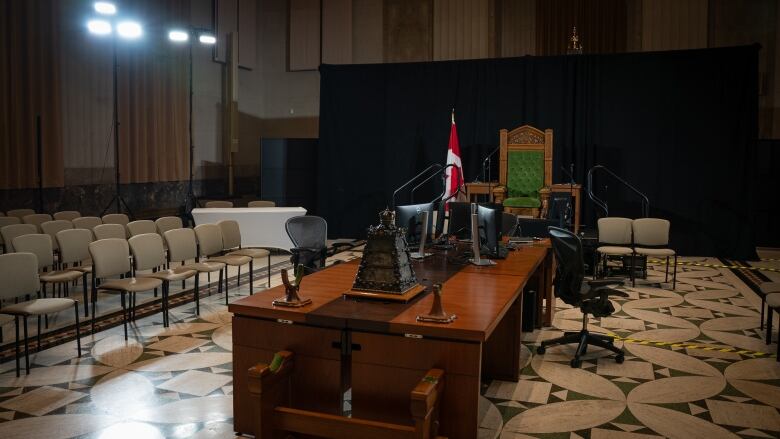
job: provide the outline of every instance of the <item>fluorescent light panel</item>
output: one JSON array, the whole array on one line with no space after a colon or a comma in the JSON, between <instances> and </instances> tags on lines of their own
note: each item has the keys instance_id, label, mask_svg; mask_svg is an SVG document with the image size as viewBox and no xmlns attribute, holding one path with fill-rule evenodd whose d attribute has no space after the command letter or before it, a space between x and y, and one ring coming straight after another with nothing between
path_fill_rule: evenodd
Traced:
<instances>
[{"instance_id":1,"label":"fluorescent light panel","mask_svg":"<svg viewBox=\"0 0 780 439\"><path fill-rule=\"evenodd\" d=\"M116 6L112 3L108 2L104 2L95 2L94 7L95 11L101 14L106 15L114 15L116 12Z\"/></svg>"},{"instance_id":2,"label":"fluorescent light panel","mask_svg":"<svg viewBox=\"0 0 780 439\"><path fill-rule=\"evenodd\" d=\"M207 44L215 44L217 40L215 36L206 34L199 35L199 39L200 43Z\"/></svg>"},{"instance_id":3,"label":"fluorescent light panel","mask_svg":"<svg viewBox=\"0 0 780 439\"><path fill-rule=\"evenodd\" d=\"M173 30L169 32L169 39L176 42L184 42L188 41L190 35L186 32L181 30Z\"/></svg>"},{"instance_id":4,"label":"fluorescent light panel","mask_svg":"<svg viewBox=\"0 0 780 439\"><path fill-rule=\"evenodd\" d=\"M90 33L98 35L106 35L112 33L112 28L111 23L105 20L94 19L87 22L87 27Z\"/></svg>"},{"instance_id":5,"label":"fluorescent light panel","mask_svg":"<svg viewBox=\"0 0 780 439\"><path fill-rule=\"evenodd\" d=\"M141 25L137 22L131 21L121 21L117 26L117 31L120 36L124 38L131 39L139 38L143 33Z\"/></svg>"}]
</instances>

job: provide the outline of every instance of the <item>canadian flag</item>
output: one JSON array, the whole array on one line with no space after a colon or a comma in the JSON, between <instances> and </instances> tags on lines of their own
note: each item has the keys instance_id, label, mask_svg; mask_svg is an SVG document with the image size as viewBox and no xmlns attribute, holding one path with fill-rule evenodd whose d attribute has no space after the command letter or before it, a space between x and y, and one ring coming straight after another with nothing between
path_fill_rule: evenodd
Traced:
<instances>
[{"instance_id":1,"label":"canadian flag","mask_svg":"<svg viewBox=\"0 0 780 439\"><path fill-rule=\"evenodd\" d=\"M460 187L463 183L463 174L457 130L453 110L451 120L451 126L446 165L453 165L457 167L456 171L453 166L446 169L445 190L445 199L458 192ZM462 192L446 202L459 201L463 196ZM448 203L446 207L448 210Z\"/></svg>"}]
</instances>

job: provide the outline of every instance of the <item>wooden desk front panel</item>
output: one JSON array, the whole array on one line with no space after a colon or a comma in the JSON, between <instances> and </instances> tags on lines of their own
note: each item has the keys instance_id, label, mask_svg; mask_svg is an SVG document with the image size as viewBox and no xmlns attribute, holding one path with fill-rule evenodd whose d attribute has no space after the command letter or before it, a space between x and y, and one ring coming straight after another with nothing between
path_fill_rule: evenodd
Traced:
<instances>
[{"instance_id":1,"label":"wooden desk front panel","mask_svg":"<svg viewBox=\"0 0 780 439\"><path fill-rule=\"evenodd\" d=\"M352 396L352 415L359 418L410 424L410 392L431 367L445 370L445 386L441 409L439 434L451 438L477 438L480 375L481 343L448 341L433 339L416 339L398 336L355 332L352 336L353 343L360 345L360 349L352 352L351 374Z\"/></svg>"},{"instance_id":2,"label":"wooden desk front panel","mask_svg":"<svg viewBox=\"0 0 780 439\"><path fill-rule=\"evenodd\" d=\"M340 340L341 331L335 330L278 323L271 321L235 316L233 322L234 428L236 432L254 434L254 419L260 409L256 406L248 391L247 376L248 369L260 362L270 364L274 354L281 350L289 350L295 354L295 376L291 383L292 407L334 414L340 414L342 402L341 383L341 366L340 349L332 347L332 342Z\"/></svg>"}]
</instances>

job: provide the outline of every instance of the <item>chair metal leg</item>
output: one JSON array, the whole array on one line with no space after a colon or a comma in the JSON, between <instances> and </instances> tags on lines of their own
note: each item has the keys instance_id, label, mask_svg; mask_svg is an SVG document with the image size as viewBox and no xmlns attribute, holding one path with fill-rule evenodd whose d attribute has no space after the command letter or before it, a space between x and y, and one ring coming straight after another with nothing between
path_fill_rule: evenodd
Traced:
<instances>
[{"instance_id":1,"label":"chair metal leg","mask_svg":"<svg viewBox=\"0 0 780 439\"><path fill-rule=\"evenodd\" d=\"M15 320L15 356L16 372L16 376L19 377L20 375L20 328L19 315L14 316Z\"/></svg>"},{"instance_id":2,"label":"chair metal leg","mask_svg":"<svg viewBox=\"0 0 780 439\"><path fill-rule=\"evenodd\" d=\"M270 251L267 257L267 259L268 264L267 265L267 287L270 288L271 266L271 258Z\"/></svg>"},{"instance_id":3,"label":"chair metal leg","mask_svg":"<svg viewBox=\"0 0 780 439\"><path fill-rule=\"evenodd\" d=\"M674 259L673 276L673 290L676 290L676 279L677 265L678 257L675 253Z\"/></svg>"},{"instance_id":4,"label":"chair metal leg","mask_svg":"<svg viewBox=\"0 0 780 439\"><path fill-rule=\"evenodd\" d=\"M227 284L226 280L227 276L227 267L226 265L224 270L225 272L225 301L226 305L229 305L228 296ZM219 279L220 285L222 284L223 276L222 271L220 271Z\"/></svg>"},{"instance_id":5,"label":"chair metal leg","mask_svg":"<svg viewBox=\"0 0 780 439\"><path fill-rule=\"evenodd\" d=\"M668 279L669 263L669 256L667 256L666 259L665 264L666 262L665 271L665 283L668 283Z\"/></svg>"},{"instance_id":6,"label":"chair metal leg","mask_svg":"<svg viewBox=\"0 0 780 439\"><path fill-rule=\"evenodd\" d=\"M40 352L41 348L41 315L37 315L37 347L36 352Z\"/></svg>"},{"instance_id":7,"label":"chair metal leg","mask_svg":"<svg viewBox=\"0 0 780 439\"><path fill-rule=\"evenodd\" d=\"M222 274L223 270L221 268L219 272L218 285L218 292L217 290L218 295L222 293L222 284L223 286L222 279Z\"/></svg>"},{"instance_id":8,"label":"chair metal leg","mask_svg":"<svg viewBox=\"0 0 780 439\"><path fill-rule=\"evenodd\" d=\"M89 303L88 299L87 278L87 273L85 272L82 276L83 291L83 295L84 305L83 303L84 311L84 318L88 317L88 303Z\"/></svg>"},{"instance_id":9,"label":"chair metal leg","mask_svg":"<svg viewBox=\"0 0 780 439\"><path fill-rule=\"evenodd\" d=\"M91 329L93 335L95 332L96 306L97 298L97 293L96 280L93 274L92 279L91 287L92 292L91 296L92 302L92 314Z\"/></svg>"},{"instance_id":10,"label":"chair metal leg","mask_svg":"<svg viewBox=\"0 0 780 439\"><path fill-rule=\"evenodd\" d=\"M128 320L127 311L125 300L125 294L126 294L123 290L121 293L121 304L123 312L124 339L127 341L128 340L127 321Z\"/></svg>"},{"instance_id":11,"label":"chair metal leg","mask_svg":"<svg viewBox=\"0 0 780 439\"><path fill-rule=\"evenodd\" d=\"M182 285L181 287L183 291L186 287L186 279L182 280ZM183 261L181 261L181 266L184 266L185 264L185 262Z\"/></svg>"},{"instance_id":12,"label":"chair metal leg","mask_svg":"<svg viewBox=\"0 0 780 439\"><path fill-rule=\"evenodd\" d=\"M241 271L241 266L238 266L237 268L238 272L237 279L237 287L240 287Z\"/></svg>"},{"instance_id":13,"label":"chair metal leg","mask_svg":"<svg viewBox=\"0 0 780 439\"><path fill-rule=\"evenodd\" d=\"M81 349L80 334L79 310L78 306L78 302L74 302L75 318L75 326L77 345L78 357L80 358L82 355Z\"/></svg>"},{"instance_id":14,"label":"chair metal leg","mask_svg":"<svg viewBox=\"0 0 780 439\"><path fill-rule=\"evenodd\" d=\"M200 272L198 272L195 277L194 292L195 301L196 307L196 315L199 315L199 280Z\"/></svg>"},{"instance_id":15,"label":"chair metal leg","mask_svg":"<svg viewBox=\"0 0 780 439\"><path fill-rule=\"evenodd\" d=\"M30 372L29 361L29 351L28 336L28 332L27 315L23 316L24 332L23 334L24 336L25 363L26 373L28 376Z\"/></svg>"},{"instance_id":16,"label":"chair metal leg","mask_svg":"<svg viewBox=\"0 0 780 439\"><path fill-rule=\"evenodd\" d=\"M249 263L249 294L253 296L253 260L255 259L251 259Z\"/></svg>"}]
</instances>

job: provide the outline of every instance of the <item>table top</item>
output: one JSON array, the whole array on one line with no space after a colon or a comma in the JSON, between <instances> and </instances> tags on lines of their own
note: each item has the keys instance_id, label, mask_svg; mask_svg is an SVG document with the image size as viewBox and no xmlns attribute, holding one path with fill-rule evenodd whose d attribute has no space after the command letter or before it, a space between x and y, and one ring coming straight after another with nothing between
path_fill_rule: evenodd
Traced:
<instances>
[{"instance_id":1,"label":"table top","mask_svg":"<svg viewBox=\"0 0 780 439\"><path fill-rule=\"evenodd\" d=\"M507 258L490 267L479 267L462 263L456 251L436 251L433 256L413 263L418 282L427 287L436 283L443 283L442 303L446 312L457 314L457 319L449 324L418 322L416 316L429 313L433 299L430 288L408 303L389 302L344 298L343 293L351 288L359 265L359 259L336 265L304 277L299 295L312 300L312 304L299 308L278 307L271 304L274 299L284 296L284 286L279 286L238 300L229 306L229 310L239 316L287 320L298 323L335 328L346 328L373 332L420 335L479 342L486 341L501 319L520 294L528 279L542 262L549 251L549 242L525 246L510 252Z\"/></svg>"},{"instance_id":2,"label":"table top","mask_svg":"<svg viewBox=\"0 0 780 439\"><path fill-rule=\"evenodd\" d=\"M234 207L230 208L196 208L192 209L192 213L268 213L305 213L306 209L302 207Z\"/></svg>"}]
</instances>

